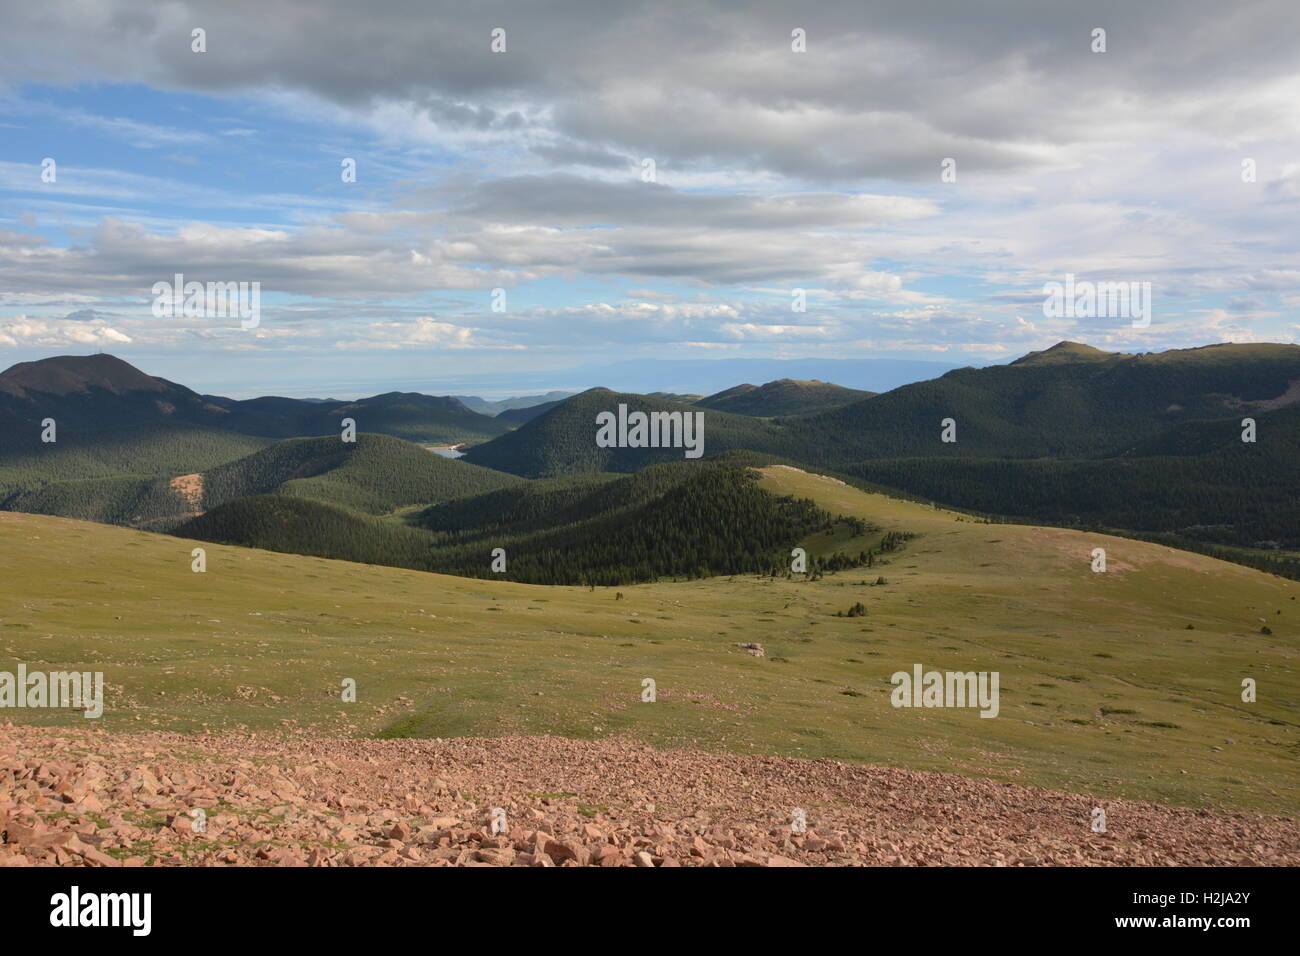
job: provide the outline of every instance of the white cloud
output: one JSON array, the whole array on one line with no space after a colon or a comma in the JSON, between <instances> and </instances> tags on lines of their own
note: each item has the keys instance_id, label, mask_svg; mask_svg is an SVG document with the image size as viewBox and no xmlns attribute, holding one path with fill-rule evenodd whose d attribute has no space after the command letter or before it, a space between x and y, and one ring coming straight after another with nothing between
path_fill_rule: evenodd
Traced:
<instances>
[{"instance_id":1,"label":"white cloud","mask_svg":"<svg viewBox=\"0 0 1300 956\"><path fill-rule=\"evenodd\" d=\"M99 319L86 320L72 319L62 320L29 318L25 314L11 318L0 318L0 344L8 347L31 346L47 347L80 346L99 346L131 343L133 339Z\"/></svg>"}]
</instances>

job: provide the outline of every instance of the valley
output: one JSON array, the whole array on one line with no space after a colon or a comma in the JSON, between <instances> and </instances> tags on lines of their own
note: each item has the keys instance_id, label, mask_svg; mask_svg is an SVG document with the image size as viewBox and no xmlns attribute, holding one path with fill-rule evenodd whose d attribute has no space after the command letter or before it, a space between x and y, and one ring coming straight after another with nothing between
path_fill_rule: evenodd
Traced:
<instances>
[{"instance_id":1,"label":"valley","mask_svg":"<svg viewBox=\"0 0 1300 956\"><path fill-rule=\"evenodd\" d=\"M104 729L435 738L540 733L583 739L630 736L653 745L833 759L947 772L1182 806L1285 811L1296 805L1297 585L1253 570L1157 545L1057 529L987 524L790 469L768 469L761 482L775 493L806 495L822 507L918 535L878 567L829 573L816 581L744 576L592 589L473 580L209 544L207 573L191 573L188 541L40 515L0 514L0 570L12 584L0 604L1 649L30 663L105 670L110 704L99 723ZM937 669L1001 671L1001 713L994 721L963 710L896 710L889 705L890 673L919 663ZM1108 573L1091 573L1088 554L1098 545L1109 550ZM78 715L27 713L23 720L77 725ZM660 687L657 703L640 702L641 680L649 675ZM1241 703L1241 678L1258 679L1259 702ZM357 703L339 703L340 680L358 680ZM860 599L867 616L841 619L834 614ZM761 643L762 659L735 646Z\"/></svg>"},{"instance_id":2,"label":"valley","mask_svg":"<svg viewBox=\"0 0 1300 956\"><path fill-rule=\"evenodd\" d=\"M67 706L6 710L0 762L47 745L68 756L26 793L18 862L467 865L594 863L613 865L1240 863L1296 859L1300 714L1297 468L1299 349L1223 347L1207 354L1125 358L1065 344L1004 367L960 371L880 395L790 379L708 395L630 395L600 388L480 414L458 399L395 393L355 401L231 400L194 393L100 356L0 374L0 415L10 415L0 458L0 656L35 672L102 672L105 710L94 722ZM52 795L100 772L86 747L135 761L203 742L213 780L246 779L239 752L292 753L314 768L393 758L477 760L497 749L512 755L513 786L452 764L459 791L394 766L407 791L375 790L366 816L298 770L271 769L267 792L298 795L271 821L263 789L190 789L184 770L156 763L152 795L125 768L104 816L78 802L65 815ZM704 416L702 452L595 442L597 423L623 405L652 422ZM140 814L178 801L211 808L222 820L207 844ZM475 828L487 799L544 827L490 840ZM593 758L646 768L644 786L597 784L578 767ZM810 803L822 825L809 837L785 833L770 817L794 799ZM712 786L729 773L755 782L756 813L740 812ZM895 697L898 675L948 675L949 695ZM30 440L48 406L63 416L55 444ZM954 407L958 442L945 446L937 426ZM1101 836L1086 827L1099 806L1114 826ZM355 442L328 432L347 418L357 422ZM1254 419L1258 441L1241 442L1240 416ZM369 782L344 776L336 786L370 793ZM902 805L869 789L919 794ZM964 679L980 699L952 695ZM526 755L552 753L549 769Z\"/></svg>"}]
</instances>

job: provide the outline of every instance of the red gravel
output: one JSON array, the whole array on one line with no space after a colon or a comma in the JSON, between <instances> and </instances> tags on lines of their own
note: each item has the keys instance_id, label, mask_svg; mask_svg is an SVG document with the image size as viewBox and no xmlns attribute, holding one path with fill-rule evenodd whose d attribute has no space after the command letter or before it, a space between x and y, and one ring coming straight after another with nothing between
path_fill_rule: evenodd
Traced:
<instances>
[{"instance_id":1,"label":"red gravel","mask_svg":"<svg viewBox=\"0 0 1300 956\"><path fill-rule=\"evenodd\" d=\"M1296 865L1300 860L1300 827L1292 817L1177 809L1139 801L1104 799L941 774L821 761L655 750L630 740L577 741L550 737L389 741L338 739L132 735L0 725L0 865L847 865ZM1105 808L1107 833L1091 831L1092 809ZM505 809L507 831L492 834L492 809ZM806 813L807 832L791 833L792 810ZM206 831L192 832L191 809L204 808Z\"/></svg>"}]
</instances>

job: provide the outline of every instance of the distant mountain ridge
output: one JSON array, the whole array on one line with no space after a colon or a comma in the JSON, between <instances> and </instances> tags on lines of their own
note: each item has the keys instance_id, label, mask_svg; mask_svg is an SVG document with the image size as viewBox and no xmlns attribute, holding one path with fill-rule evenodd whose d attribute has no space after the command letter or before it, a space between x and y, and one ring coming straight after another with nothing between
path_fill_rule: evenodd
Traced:
<instances>
[{"instance_id":1,"label":"distant mountain ridge","mask_svg":"<svg viewBox=\"0 0 1300 956\"><path fill-rule=\"evenodd\" d=\"M15 365L0 374L0 450L31 447L36 441L40 421L52 417L61 431L84 432L176 422L271 438L323 435L340 431L342 418L353 418L359 431L392 435L414 441L446 444L487 440L509 430L509 425L471 410L456 398L394 391L354 401L325 401L268 396L242 400L199 394L186 387L143 372L115 356L102 354L86 356L60 356Z\"/></svg>"},{"instance_id":2,"label":"distant mountain ridge","mask_svg":"<svg viewBox=\"0 0 1300 956\"><path fill-rule=\"evenodd\" d=\"M600 448L595 445L595 416L602 412L614 413L623 404L631 411L704 415L707 423L706 454L732 449L763 449L771 444L769 424L762 420L634 394L619 393L603 388L595 388L563 401L509 433L468 450L465 461L531 478L610 472L631 472L650 464L683 460L684 448Z\"/></svg>"},{"instance_id":3,"label":"distant mountain ridge","mask_svg":"<svg viewBox=\"0 0 1300 956\"><path fill-rule=\"evenodd\" d=\"M15 437L11 431L21 424L36 426L45 418L54 418L60 427L93 430L175 421L221 427L224 410L188 388L144 373L113 355L99 354L87 356L62 356L14 365L0 374L0 423L7 423L6 434L0 434L0 448Z\"/></svg>"},{"instance_id":4,"label":"distant mountain ridge","mask_svg":"<svg viewBox=\"0 0 1300 956\"><path fill-rule=\"evenodd\" d=\"M1105 361L1123 357L1123 353L1108 353L1094 347L1070 341L1063 341L1044 350L1032 351L1010 363L1012 366L1090 361Z\"/></svg>"},{"instance_id":5,"label":"distant mountain ridge","mask_svg":"<svg viewBox=\"0 0 1300 956\"><path fill-rule=\"evenodd\" d=\"M140 371L112 356L66 356L18 365L0 374L0 507L160 528L194 512L265 494L314 501L313 506L240 505L237 512L269 533L277 515L294 514L301 533L320 520L339 532L350 523L325 518L319 508L341 509L364 520L353 529L377 543L390 537L372 521L400 522L411 508L497 488L510 501L526 479L634 474L654 465L695 467L683 449L633 441L597 443L598 416L628 409L661 421L702 417L705 459L731 454L732 465L790 464L992 516L1148 534L1290 574L1287 555L1300 547L1300 345L1224 344L1155 353L1108 353L1080 343L1062 342L1005 364L955 370L874 395L815 380L778 379L763 386L737 385L705 398L679 393L637 394L600 388L488 418L455 397L395 391L347 402L316 402L273 396L242 400L206 395ZM436 462L413 443L463 446L464 459ZM342 449L337 439L343 418L357 422L358 447ZM58 422L58 444L39 442L40 422L49 416ZM1246 418L1252 419L1255 441L1242 441ZM421 545L403 532L403 548Z\"/></svg>"},{"instance_id":6,"label":"distant mountain ridge","mask_svg":"<svg viewBox=\"0 0 1300 956\"><path fill-rule=\"evenodd\" d=\"M698 394L711 395L742 382L759 383L783 379L832 381L842 386L880 393L914 382L932 379L956 368L990 364L986 358L964 357L959 361L882 358L800 358L778 359L741 358L711 359L627 359L606 364L594 364L564 371L565 381L591 385L616 385L621 392L645 394L656 392L683 395Z\"/></svg>"},{"instance_id":7,"label":"distant mountain ridge","mask_svg":"<svg viewBox=\"0 0 1300 956\"><path fill-rule=\"evenodd\" d=\"M461 401L467 407L481 414L496 417L507 411L523 410L546 404L553 404L572 396L577 392L552 390L544 394L518 396L501 400L491 401L475 396L453 396Z\"/></svg>"},{"instance_id":8,"label":"distant mountain ridge","mask_svg":"<svg viewBox=\"0 0 1300 956\"><path fill-rule=\"evenodd\" d=\"M771 417L808 414L849 404L870 397L876 393L853 389L818 380L805 381L786 378L773 381L760 386L743 384L693 402L699 407L758 417Z\"/></svg>"},{"instance_id":9,"label":"distant mountain ridge","mask_svg":"<svg viewBox=\"0 0 1300 956\"><path fill-rule=\"evenodd\" d=\"M161 530L232 501L258 495L281 495L312 500L368 515L383 515L409 505L428 505L466 495L479 494L524 483L521 478L440 457L393 436L362 433L355 442L342 442L336 436L285 439L245 455L192 473L173 476L117 475L106 477L43 482L12 492L5 492L0 470L0 509L49 514Z\"/></svg>"},{"instance_id":10,"label":"distant mountain ridge","mask_svg":"<svg viewBox=\"0 0 1300 956\"><path fill-rule=\"evenodd\" d=\"M708 399L690 406L595 388L556 405L515 430L471 450L470 460L531 477L627 470L673 458L663 449L595 449L595 414L624 402L637 409L669 411L705 410L705 455L741 448L832 468L863 460L911 457L966 457L1015 458L1112 456L1186 422L1224 418L1238 411L1275 409L1300 399L1300 345L1228 345L1136 355L1106 353L1073 343L1063 343L1010 364L953 370L933 380L911 384L812 414L761 420L707 407ZM710 398L723 407L749 401L764 389L740 385ZM942 441L942 422L953 420L955 441ZM768 394L791 387L778 381ZM824 390L842 396L838 385Z\"/></svg>"},{"instance_id":11,"label":"distant mountain ridge","mask_svg":"<svg viewBox=\"0 0 1300 956\"><path fill-rule=\"evenodd\" d=\"M107 353L85 356L61 356L43 360L16 364L0 374L0 392L18 398L28 398L37 394L64 396L98 389L116 395L137 391L164 393L183 388L163 379L147 375L128 363Z\"/></svg>"}]
</instances>

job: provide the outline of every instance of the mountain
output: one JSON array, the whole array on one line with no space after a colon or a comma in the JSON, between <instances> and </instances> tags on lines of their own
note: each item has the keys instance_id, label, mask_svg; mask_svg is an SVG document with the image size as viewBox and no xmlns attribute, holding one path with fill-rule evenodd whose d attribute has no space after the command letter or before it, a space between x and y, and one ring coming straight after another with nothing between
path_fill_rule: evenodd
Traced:
<instances>
[{"instance_id":1,"label":"mountain","mask_svg":"<svg viewBox=\"0 0 1300 956\"><path fill-rule=\"evenodd\" d=\"M833 408L871 397L874 393L851 389L818 380L804 381L792 379L780 379L761 386L743 384L699 400L693 403L698 407L758 417L771 417L808 414Z\"/></svg>"},{"instance_id":2,"label":"mountain","mask_svg":"<svg viewBox=\"0 0 1300 956\"><path fill-rule=\"evenodd\" d=\"M0 373L0 422L6 426L0 438L0 451L38 444L42 420L53 417L60 431L77 432L176 421L220 427L225 416L224 410L186 387L144 373L112 355L98 354L86 356L60 356L33 362L19 363Z\"/></svg>"},{"instance_id":3,"label":"mountain","mask_svg":"<svg viewBox=\"0 0 1300 956\"><path fill-rule=\"evenodd\" d=\"M596 447L597 415L606 412L617 415L620 404L635 412L704 417L703 451L706 456L732 449L763 449L779 443L776 426L761 420L637 395L617 393L605 388L593 388L559 404L514 431L467 451L466 461L532 478L596 473L604 471L631 472L650 464L684 460L685 448Z\"/></svg>"},{"instance_id":4,"label":"mountain","mask_svg":"<svg viewBox=\"0 0 1300 956\"><path fill-rule=\"evenodd\" d=\"M1300 565L1287 554L1300 549L1300 451L1300 346L1275 344L1225 345L1147 354L1112 354L1068 341L1006 365L950 371L943 376L811 415L762 420L705 410L705 456L744 448L747 463L761 465L779 460L830 470L872 486L993 516L1160 536L1159 540L1289 575L1300 574ZM663 449L598 449L594 414L625 401L631 408L690 409L595 389L474 450L470 460L529 476L627 472L674 456ZM744 386L724 393L716 403L734 405L761 390ZM1242 418L1256 419L1257 441L1242 442ZM956 441L943 442L944 419L951 419Z\"/></svg>"},{"instance_id":5,"label":"mountain","mask_svg":"<svg viewBox=\"0 0 1300 956\"><path fill-rule=\"evenodd\" d=\"M430 396L418 393L392 392L332 407L320 419L320 433L338 433L341 418L350 417L356 421L358 430L392 435L406 440L445 444L480 441L505 433L510 427L488 416L472 411L455 398Z\"/></svg>"},{"instance_id":6,"label":"mountain","mask_svg":"<svg viewBox=\"0 0 1300 956\"><path fill-rule=\"evenodd\" d=\"M102 392L118 396L135 391L165 393L177 388L164 380L146 375L127 363L111 355L97 354L88 356L60 356L40 361L19 363L0 373L0 392L21 399L33 399L43 395L62 396Z\"/></svg>"},{"instance_id":7,"label":"mountain","mask_svg":"<svg viewBox=\"0 0 1300 956\"><path fill-rule=\"evenodd\" d=\"M430 396L419 393L390 392L349 402L324 403L272 396L243 400L207 396L208 401L227 412L225 427L246 433L282 437L340 434L344 418L352 418L358 431L392 435L409 441L448 444L485 440L508 431L509 426L471 410L455 398Z\"/></svg>"},{"instance_id":8,"label":"mountain","mask_svg":"<svg viewBox=\"0 0 1300 956\"><path fill-rule=\"evenodd\" d=\"M496 416L497 420L516 426L532 420L561 404L564 399L560 399L526 407L509 409L502 411Z\"/></svg>"},{"instance_id":9,"label":"mountain","mask_svg":"<svg viewBox=\"0 0 1300 956\"><path fill-rule=\"evenodd\" d=\"M1067 341L1063 341L1044 350L1032 351L1010 363L1012 365L1034 365L1057 364L1085 361L1105 361L1114 357L1114 353L1108 353L1089 345Z\"/></svg>"},{"instance_id":10,"label":"mountain","mask_svg":"<svg viewBox=\"0 0 1300 956\"><path fill-rule=\"evenodd\" d=\"M188 538L467 576L542 584L623 585L669 577L693 578L745 572L778 573L788 565L789 548L810 535L833 532L837 520L808 501L773 495L759 487L759 475L752 469L726 464L674 463L649 467L635 475L540 481L428 508L410 517L410 524L379 520L331 503L279 495L237 498L175 528L174 535ZM506 569L498 574L490 566L497 547L506 553ZM866 532L865 523L845 522L848 532Z\"/></svg>"},{"instance_id":11,"label":"mountain","mask_svg":"<svg viewBox=\"0 0 1300 956\"><path fill-rule=\"evenodd\" d=\"M183 422L163 422L82 433L70 441L61 429L59 442L45 444L29 436L0 454L0 501L6 490L36 487L50 482L120 476L175 475L204 470L248 455L270 444L271 440Z\"/></svg>"},{"instance_id":12,"label":"mountain","mask_svg":"<svg viewBox=\"0 0 1300 956\"><path fill-rule=\"evenodd\" d=\"M199 394L183 386L144 373L113 355L100 354L88 356L61 356L15 365L0 374L0 453L40 448L41 420L54 418L60 441L81 440L90 432L143 425L178 422L271 438L338 434L341 418L354 418L358 431L389 434L413 441L447 444L488 440L509 430L509 425L475 412L454 398L394 392L348 402L296 399L272 396L243 400Z\"/></svg>"},{"instance_id":13,"label":"mountain","mask_svg":"<svg viewBox=\"0 0 1300 956\"><path fill-rule=\"evenodd\" d=\"M1103 353L1067 342L1009 365L952 371L932 381L913 384L799 421L804 448L786 453L802 460L843 463L867 459L909 457L1056 458L1117 456L1177 425L1279 407L1300 399L1300 346L1279 344L1245 345L1230 344L1138 355ZM956 442L942 442L942 420L954 419Z\"/></svg>"},{"instance_id":14,"label":"mountain","mask_svg":"<svg viewBox=\"0 0 1300 956\"><path fill-rule=\"evenodd\" d=\"M545 404L553 404L576 393L567 391L551 391L541 395L518 396L498 401L489 401L477 396L454 396L467 407L480 414L496 417L509 410L522 410Z\"/></svg>"},{"instance_id":15,"label":"mountain","mask_svg":"<svg viewBox=\"0 0 1300 956\"><path fill-rule=\"evenodd\" d=\"M1065 343L1014 364L953 370L934 380L911 384L816 414L765 421L707 408L705 455L741 448L831 468L865 460L920 457L1039 458L1098 458L1120 455L1170 429L1191 421L1221 419L1240 412L1266 411L1300 399L1300 345L1223 345L1142 355L1103 353ZM470 452L470 461L530 477L632 470L652 462L673 460L673 452L660 449L598 449L595 444L595 413L625 403L632 409L687 412L701 408L593 388ZM741 387L719 397L719 404L743 402L762 389ZM944 420L952 418L955 441L943 442Z\"/></svg>"},{"instance_id":16,"label":"mountain","mask_svg":"<svg viewBox=\"0 0 1300 956\"><path fill-rule=\"evenodd\" d=\"M315 499L369 514L381 515L409 505L433 503L521 484L517 477L437 455L393 436L360 434L355 442L343 442L335 437L293 439L277 443L250 456L218 466L202 474L201 510L208 510L234 498L273 492L287 496Z\"/></svg>"},{"instance_id":17,"label":"mountain","mask_svg":"<svg viewBox=\"0 0 1300 956\"><path fill-rule=\"evenodd\" d=\"M465 495L477 494L523 483L516 477L440 456L392 436L360 434L355 442L343 443L337 436L291 439L275 443L243 457L190 473L171 471L162 475L122 474L51 481L31 481L6 489L0 486L0 510L50 514L161 530L237 498L271 494L328 503L360 514L381 515L412 505L427 505Z\"/></svg>"},{"instance_id":18,"label":"mountain","mask_svg":"<svg viewBox=\"0 0 1300 956\"><path fill-rule=\"evenodd\" d=\"M495 490L521 507L568 501L578 510L543 512L527 535L558 534L597 505L570 487L539 497L522 479L632 474L654 465L676 464L689 472L720 458L733 466L782 463L833 472L846 480L983 514L1144 535L1288 574L1297 573L1289 554L1300 549L1300 453L1300 345L1223 345L1158 353L1117 354L1066 341L1004 365L962 369L812 414L765 416L811 398L837 400L846 390L820 382L781 381L731 388L694 405L600 388L491 419L454 398L395 391L352 402L324 404L272 396L242 401L200 395L108 356L66 357L15 366L0 376L0 424L11 423L0 459L0 507L162 529L240 498L270 494L342 509L357 518L386 516ZM704 422L698 460L683 447L600 447L598 417L620 409L668 421ZM451 537L437 545L446 561L456 541L480 540L498 517L480 508L481 524L423 530ZM428 442L434 435L471 445L457 462L432 455L394 436ZM354 446L338 441L340 420L351 417L363 434ZM39 443L40 418L58 418L59 442ZM1243 418L1256 420L1256 442L1241 441ZM572 566L557 558L542 575ZM498 529L514 541L521 527ZM626 527L609 532L631 541Z\"/></svg>"},{"instance_id":19,"label":"mountain","mask_svg":"<svg viewBox=\"0 0 1300 956\"><path fill-rule=\"evenodd\" d=\"M179 525L171 532L179 537L221 544L233 544L269 551L355 561L370 565L423 569L429 547L429 536L416 529L321 501L284 495L267 494L236 498Z\"/></svg>"},{"instance_id":20,"label":"mountain","mask_svg":"<svg viewBox=\"0 0 1300 956\"><path fill-rule=\"evenodd\" d=\"M628 359L613 363L584 366L550 374L564 377L558 381L582 384L616 382L622 391L632 393L713 394L740 382L767 382L784 378L835 382L847 387L880 393L913 382L932 379L956 368L987 362L964 356L961 362L928 361L909 359L826 359L822 358L770 359L733 358L727 359Z\"/></svg>"},{"instance_id":21,"label":"mountain","mask_svg":"<svg viewBox=\"0 0 1300 956\"><path fill-rule=\"evenodd\" d=\"M497 416L498 420L517 426L533 420L560 405L571 395L566 397L527 407L519 407L500 412ZM682 404L689 404L703 397L698 395L687 395L659 392L647 393L646 398Z\"/></svg>"},{"instance_id":22,"label":"mountain","mask_svg":"<svg viewBox=\"0 0 1300 956\"><path fill-rule=\"evenodd\" d=\"M704 395L691 393L679 393L656 391L646 393L647 397L685 404L695 404L705 397Z\"/></svg>"},{"instance_id":23,"label":"mountain","mask_svg":"<svg viewBox=\"0 0 1300 956\"><path fill-rule=\"evenodd\" d=\"M1300 403L1280 409L1253 413L1257 429L1256 442L1242 442L1241 414L1229 419L1192 422L1177 426L1115 458L1081 459L920 458L871 460L843 466L843 472L882 487L904 489L914 496L991 515L1027 521L1113 529L1167 536L1159 539L1225 557L1294 577L1300 570L1300 563L1287 555L1300 550L1300 418ZM1225 547L1255 550L1253 558L1218 550Z\"/></svg>"}]
</instances>

